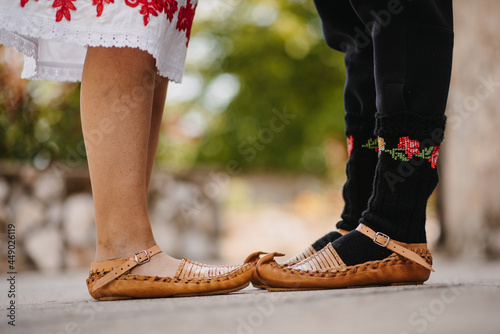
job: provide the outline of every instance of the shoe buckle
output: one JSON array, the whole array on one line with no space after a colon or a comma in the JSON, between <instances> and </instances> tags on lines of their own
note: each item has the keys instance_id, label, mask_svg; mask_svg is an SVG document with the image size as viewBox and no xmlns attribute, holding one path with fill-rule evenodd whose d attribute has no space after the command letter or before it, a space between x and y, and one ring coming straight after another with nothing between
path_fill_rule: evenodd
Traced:
<instances>
[{"instance_id":1,"label":"shoe buckle","mask_svg":"<svg viewBox=\"0 0 500 334\"><path fill-rule=\"evenodd\" d=\"M150 261L150 257L149 253L145 250L139 252L134 254L135 260L138 265L140 265L146 263ZM138 256L143 253L146 255L146 259L140 261Z\"/></svg>"},{"instance_id":2,"label":"shoe buckle","mask_svg":"<svg viewBox=\"0 0 500 334\"><path fill-rule=\"evenodd\" d=\"M373 240L376 244L382 247L387 247L387 246L390 241L390 237L387 235L381 232L377 232L374 237ZM385 243L382 243L377 240L377 238L380 236L386 238L386 239Z\"/></svg>"}]
</instances>

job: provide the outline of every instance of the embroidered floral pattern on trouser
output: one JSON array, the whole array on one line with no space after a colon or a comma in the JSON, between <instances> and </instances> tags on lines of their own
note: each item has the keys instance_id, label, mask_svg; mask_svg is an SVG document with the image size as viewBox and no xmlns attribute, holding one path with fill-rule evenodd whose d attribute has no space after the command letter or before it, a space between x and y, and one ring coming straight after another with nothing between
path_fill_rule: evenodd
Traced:
<instances>
[{"instance_id":1,"label":"embroidered floral pattern on trouser","mask_svg":"<svg viewBox=\"0 0 500 334\"><path fill-rule=\"evenodd\" d=\"M438 159L440 146L434 146L422 147L421 143L416 140L412 140L407 136L403 137L400 137L397 147L391 148L386 148L386 143L384 139L380 137L378 139L378 147L377 147L379 155L384 154L389 154L392 159L400 161L409 161L413 159L418 158L426 160L430 163L432 168L435 169L437 165L437 161ZM363 146L370 146L368 143Z\"/></svg>"}]
</instances>

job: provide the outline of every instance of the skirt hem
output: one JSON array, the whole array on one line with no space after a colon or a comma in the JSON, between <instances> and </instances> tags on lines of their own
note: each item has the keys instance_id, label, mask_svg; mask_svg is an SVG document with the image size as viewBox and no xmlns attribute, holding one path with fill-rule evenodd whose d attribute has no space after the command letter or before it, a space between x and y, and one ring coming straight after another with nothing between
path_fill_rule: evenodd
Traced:
<instances>
[{"instance_id":1,"label":"skirt hem","mask_svg":"<svg viewBox=\"0 0 500 334\"><path fill-rule=\"evenodd\" d=\"M108 47L124 47L137 48L150 54L156 59L157 74L177 83L181 83L185 65L160 55L158 38L144 32L131 30L115 29L101 30L98 37L93 29L78 29L65 25L38 19L35 25L33 19L4 12L0 12L0 43L15 49L26 56L22 77L28 79L74 82L81 81L82 71L82 66L58 64L48 64L38 61L38 48L37 39L54 40L76 46L85 47L95 47L99 46Z\"/></svg>"}]
</instances>

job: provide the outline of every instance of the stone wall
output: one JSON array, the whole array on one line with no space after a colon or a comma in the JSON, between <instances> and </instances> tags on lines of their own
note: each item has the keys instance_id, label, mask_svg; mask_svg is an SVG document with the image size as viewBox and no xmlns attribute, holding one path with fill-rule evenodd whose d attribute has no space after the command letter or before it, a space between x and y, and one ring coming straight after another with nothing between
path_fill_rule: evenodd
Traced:
<instances>
[{"instance_id":1,"label":"stone wall","mask_svg":"<svg viewBox=\"0 0 500 334\"><path fill-rule=\"evenodd\" d=\"M57 164L41 173L29 166L0 166L0 233L5 236L8 224L14 224L16 232L16 266L18 270L28 269L49 270L73 267L87 267L93 259L96 239L94 210L88 171L83 169L69 170L58 169ZM178 257L186 256L199 261L217 259L218 255L219 215L215 201L207 196L201 187L210 184L210 174L200 173L192 173L188 176L175 176L157 171L152 178L149 203L150 219L157 241L168 254ZM0 249L7 250L6 239L2 238L0 242ZM2 258L6 256L6 252L0 252ZM6 265L6 259L1 265Z\"/></svg>"},{"instance_id":2,"label":"stone wall","mask_svg":"<svg viewBox=\"0 0 500 334\"><path fill-rule=\"evenodd\" d=\"M495 0L454 0L455 18L455 48L452 81L447 113L448 119L446 138L442 152L442 173L441 182L446 249L451 253L474 257L500 257L500 84L500 39L498 35L500 28L500 2Z\"/></svg>"}]
</instances>

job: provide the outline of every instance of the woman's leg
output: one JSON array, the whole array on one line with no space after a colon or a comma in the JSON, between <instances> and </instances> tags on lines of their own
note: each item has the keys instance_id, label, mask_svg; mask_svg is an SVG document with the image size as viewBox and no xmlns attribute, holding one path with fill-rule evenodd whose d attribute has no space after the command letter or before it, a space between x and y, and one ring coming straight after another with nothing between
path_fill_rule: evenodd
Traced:
<instances>
[{"instance_id":1,"label":"woman's leg","mask_svg":"<svg viewBox=\"0 0 500 334\"><path fill-rule=\"evenodd\" d=\"M154 90L152 111L148 149L147 163L147 167L146 184L148 191L150 183L152 172L159 141L159 134L160 134L162 118L164 109L167 91L168 83L168 79L167 79L156 74L156 78Z\"/></svg>"},{"instance_id":2,"label":"woman's leg","mask_svg":"<svg viewBox=\"0 0 500 334\"><path fill-rule=\"evenodd\" d=\"M158 102L164 101L159 94L154 93L156 71L154 58L147 53L138 49L97 47L88 49L82 77L81 100L81 109L82 125L86 146L96 214L97 240L96 262L117 258L122 258L153 246L155 242L147 214L147 192L154 154L156 150L159 124L151 125L151 121L158 121ZM134 269L135 273L169 276L173 276L180 262L162 253L151 259L151 262ZM152 110L156 103L154 117Z\"/></svg>"}]
</instances>

